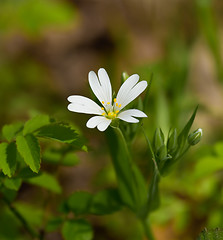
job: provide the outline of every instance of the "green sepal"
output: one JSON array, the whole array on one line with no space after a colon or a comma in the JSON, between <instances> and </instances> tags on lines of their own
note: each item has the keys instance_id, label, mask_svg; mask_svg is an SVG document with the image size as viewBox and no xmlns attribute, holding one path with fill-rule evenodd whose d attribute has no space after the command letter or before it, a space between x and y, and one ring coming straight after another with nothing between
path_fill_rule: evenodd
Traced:
<instances>
[{"instance_id":1,"label":"green sepal","mask_svg":"<svg viewBox=\"0 0 223 240\"><path fill-rule=\"evenodd\" d=\"M164 145L164 135L161 129L159 128L158 127L155 131L153 139L153 147L155 151L156 154L159 150L160 148L160 147Z\"/></svg>"},{"instance_id":2,"label":"green sepal","mask_svg":"<svg viewBox=\"0 0 223 240\"><path fill-rule=\"evenodd\" d=\"M171 132L170 130L170 134L168 138L167 145L168 153L172 154L176 150L178 145L177 142L177 130L175 127Z\"/></svg>"}]
</instances>

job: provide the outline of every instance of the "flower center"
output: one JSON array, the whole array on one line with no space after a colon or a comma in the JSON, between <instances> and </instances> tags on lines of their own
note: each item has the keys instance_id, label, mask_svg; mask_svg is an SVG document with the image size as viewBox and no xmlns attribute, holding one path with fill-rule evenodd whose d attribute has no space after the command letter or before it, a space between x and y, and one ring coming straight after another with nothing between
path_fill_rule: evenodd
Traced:
<instances>
[{"instance_id":1,"label":"flower center","mask_svg":"<svg viewBox=\"0 0 223 240\"><path fill-rule=\"evenodd\" d=\"M106 117L106 118L110 119L114 120L112 119L116 118L117 114L116 113L112 111L113 112L109 112Z\"/></svg>"},{"instance_id":2,"label":"flower center","mask_svg":"<svg viewBox=\"0 0 223 240\"><path fill-rule=\"evenodd\" d=\"M104 112L103 111L102 116L107 117L105 118L110 119L112 120L116 118L118 113L119 113L119 110L115 110L115 108L117 109L116 107L120 108L121 106L121 104L118 104L116 98L113 100L114 104L113 106L109 104L111 103L109 102L108 101L106 105L104 100L103 102L102 100L102 104L106 107L102 107L101 108ZM108 107L106 106L110 105L110 107Z\"/></svg>"}]
</instances>

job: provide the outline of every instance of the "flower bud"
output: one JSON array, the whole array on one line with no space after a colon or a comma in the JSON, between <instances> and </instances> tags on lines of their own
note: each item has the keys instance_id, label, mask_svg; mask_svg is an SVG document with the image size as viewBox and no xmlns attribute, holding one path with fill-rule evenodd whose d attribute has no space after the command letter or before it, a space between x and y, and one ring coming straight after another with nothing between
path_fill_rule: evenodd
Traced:
<instances>
[{"instance_id":1,"label":"flower bud","mask_svg":"<svg viewBox=\"0 0 223 240\"><path fill-rule=\"evenodd\" d=\"M201 128L198 129L190 134L188 137L188 141L189 145L196 145L201 139L203 132Z\"/></svg>"},{"instance_id":2,"label":"flower bud","mask_svg":"<svg viewBox=\"0 0 223 240\"><path fill-rule=\"evenodd\" d=\"M164 135L161 129L157 128L155 132L153 140L153 144L155 152L159 152L158 151L163 144L164 146Z\"/></svg>"},{"instance_id":3,"label":"flower bud","mask_svg":"<svg viewBox=\"0 0 223 240\"><path fill-rule=\"evenodd\" d=\"M159 149L157 153L157 156L160 161L164 160L167 156L167 150L165 145L162 145Z\"/></svg>"},{"instance_id":4,"label":"flower bud","mask_svg":"<svg viewBox=\"0 0 223 240\"><path fill-rule=\"evenodd\" d=\"M126 73L128 72L123 72L121 76L121 82L124 83L129 77L130 76Z\"/></svg>"},{"instance_id":5,"label":"flower bud","mask_svg":"<svg viewBox=\"0 0 223 240\"><path fill-rule=\"evenodd\" d=\"M167 145L168 151L172 153L176 148L177 146L177 129L175 128L172 132L169 138L168 137Z\"/></svg>"}]
</instances>

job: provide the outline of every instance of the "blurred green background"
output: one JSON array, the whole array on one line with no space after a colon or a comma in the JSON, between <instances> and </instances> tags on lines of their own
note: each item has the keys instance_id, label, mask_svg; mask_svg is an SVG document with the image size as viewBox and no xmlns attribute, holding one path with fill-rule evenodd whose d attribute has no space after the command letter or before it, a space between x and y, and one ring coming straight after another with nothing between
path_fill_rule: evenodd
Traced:
<instances>
[{"instance_id":1,"label":"blurred green background","mask_svg":"<svg viewBox=\"0 0 223 240\"><path fill-rule=\"evenodd\" d=\"M88 129L84 126L89 116L68 112L66 99L69 95L76 94L92 97L88 84L87 75L90 70L97 71L101 66L107 70L116 93L120 85L122 72L126 70L129 74L138 73L141 79L149 80L153 73L153 79L146 111L149 117L144 122L147 133L151 138L156 127L161 127L166 133L171 126L182 128L195 106L199 103L199 109L193 128L202 127L205 134L201 143L195 147L184 157L184 161L176 167L175 171L161 182L161 208L152 214L152 226L158 240L177 239L187 240L194 239L204 227L223 227L223 194L222 190L223 170L223 66L222 52L223 32L223 1L212 0L109 0L0 0L0 126L18 121L23 121L38 113L45 113L76 125L88 141L89 153L79 153L80 163L77 167L60 167L57 174L64 191L64 196L68 196L71 192L81 189L92 191L114 185L115 179L103 134L96 130ZM97 217L90 219L95 230L95 240L127 239L134 240L140 239L140 230L131 214L124 212L104 217ZM5 210L0 215L0 222L10 222L10 231L0 225L0 239L25 239L19 236L20 231L17 221ZM146 153L146 143L142 136L134 142L134 153L143 169ZM21 202L32 203L33 190L29 185L21 188L18 196L19 208L23 209ZM31 221L38 225L41 220L41 211L25 208L27 216L32 212ZM57 232L48 234L46 239L62 239ZM40 199L44 198L44 193L38 189ZM53 202L57 201L54 196Z\"/></svg>"}]
</instances>

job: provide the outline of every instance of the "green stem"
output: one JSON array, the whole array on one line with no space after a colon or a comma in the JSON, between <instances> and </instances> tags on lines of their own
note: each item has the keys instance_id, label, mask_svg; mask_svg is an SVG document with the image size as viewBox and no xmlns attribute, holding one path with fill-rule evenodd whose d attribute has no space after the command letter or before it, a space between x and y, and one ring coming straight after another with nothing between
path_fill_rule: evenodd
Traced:
<instances>
[{"instance_id":1,"label":"green stem","mask_svg":"<svg viewBox=\"0 0 223 240\"><path fill-rule=\"evenodd\" d=\"M160 172L157 164L154 152L152 148L151 142L150 141L146 134L146 133L142 125L141 126L142 130L145 137L147 143L149 147L150 151L152 155L152 160L154 164L155 170L156 168L156 171L160 177Z\"/></svg>"},{"instance_id":2,"label":"green stem","mask_svg":"<svg viewBox=\"0 0 223 240\"><path fill-rule=\"evenodd\" d=\"M130 159L130 155L127 143L125 138L120 128L118 127L112 127L115 128L117 130L120 135L122 139L123 145L124 143L125 150L128 155L129 160Z\"/></svg>"},{"instance_id":3,"label":"green stem","mask_svg":"<svg viewBox=\"0 0 223 240\"><path fill-rule=\"evenodd\" d=\"M155 239L151 230L150 225L148 221L145 220L147 219L141 219L141 221L145 234L147 238L147 240L155 240Z\"/></svg>"},{"instance_id":4,"label":"green stem","mask_svg":"<svg viewBox=\"0 0 223 240\"><path fill-rule=\"evenodd\" d=\"M40 239L40 236L30 227L28 223L25 219L17 210L6 197L2 197L3 200L11 211L17 218L21 223L26 231L32 238L33 240L38 239Z\"/></svg>"}]
</instances>

